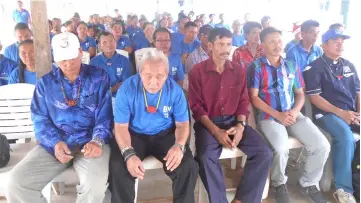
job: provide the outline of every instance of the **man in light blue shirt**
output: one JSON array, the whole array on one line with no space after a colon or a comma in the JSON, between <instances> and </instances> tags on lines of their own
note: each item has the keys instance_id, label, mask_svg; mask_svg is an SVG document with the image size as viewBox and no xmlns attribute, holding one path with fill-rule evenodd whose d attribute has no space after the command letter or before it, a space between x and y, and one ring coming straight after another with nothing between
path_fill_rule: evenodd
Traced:
<instances>
[{"instance_id":1,"label":"man in light blue shirt","mask_svg":"<svg viewBox=\"0 0 361 203\"><path fill-rule=\"evenodd\" d=\"M52 43L54 54L54 59L60 67L42 77L37 84L31 106L32 119L34 126L35 136L39 144L12 170L6 190L6 197L9 202L47 202L41 192L46 185L55 177L70 166L73 166L79 178L79 184L77 188L77 202L98 203L103 201L108 185L108 173L110 150L107 143L112 134L112 111L109 78L104 70L81 63L82 53L78 38L74 34L67 32L55 36Z\"/></svg>"},{"instance_id":2,"label":"man in light blue shirt","mask_svg":"<svg viewBox=\"0 0 361 203\"><path fill-rule=\"evenodd\" d=\"M184 74L184 69L182 63L182 61L180 55L171 53L170 51L171 47L171 34L168 29L164 28L158 28L154 33L154 38L153 38L156 49L163 52L168 58L169 64L169 73L168 77L173 79L174 80L182 87L183 87Z\"/></svg>"},{"instance_id":3,"label":"man in light blue shirt","mask_svg":"<svg viewBox=\"0 0 361 203\"><path fill-rule=\"evenodd\" d=\"M323 52L321 48L315 44L317 40L319 33L320 33L319 28L319 23L316 21L312 20L308 20L301 24L301 33L302 39L299 43L288 50L286 54L286 58L289 60L293 61L297 64L300 69L301 73L304 70L307 65L314 61L321 56L322 56Z\"/></svg>"},{"instance_id":4,"label":"man in light blue shirt","mask_svg":"<svg viewBox=\"0 0 361 203\"><path fill-rule=\"evenodd\" d=\"M30 14L27 10L23 8L23 2L19 0L18 2L17 0L18 7L13 13L13 19L15 23L23 23L28 25L29 23L31 26L31 18Z\"/></svg>"},{"instance_id":5,"label":"man in light blue shirt","mask_svg":"<svg viewBox=\"0 0 361 203\"><path fill-rule=\"evenodd\" d=\"M102 52L97 56L90 61L90 65L102 68L107 72L110 79L110 83L112 92L114 96L123 82L129 77L131 76L131 65L128 58L122 55L121 55L116 52L116 42L114 37L111 33L107 32L103 32L99 37L100 45Z\"/></svg>"},{"instance_id":6,"label":"man in light blue shirt","mask_svg":"<svg viewBox=\"0 0 361 203\"><path fill-rule=\"evenodd\" d=\"M17 23L14 29L14 33L17 40L18 41L14 43L5 48L4 52L4 56L12 60L16 63L19 63L20 57L19 58L18 47L19 43L21 43L21 42L32 38L32 33L27 24L21 23Z\"/></svg>"},{"instance_id":7,"label":"man in light blue shirt","mask_svg":"<svg viewBox=\"0 0 361 203\"><path fill-rule=\"evenodd\" d=\"M151 155L154 156L163 163L165 173L172 179L173 185L172 184L174 202L180 202L194 203L194 191L198 174L198 166L194 160L187 141L189 134L189 116L186 98L180 86L173 80L168 77L169 73L168 61L167 57L161 51L153 50L144 55L140 63L140 73L131 77L119 88L116 98L115 111L115 139L111 146L112 148L110 166L111 174L110 178L111 180L112 202L133 202L135 194L134 186L135 178L143 179L145 172L142 162L145 158Z\"/></svg>"},{"instance_id":8,"label":"man in light blue shirt","mask_svg":"<svg viewBox=\"0 0 361 203\"><path fill-rule=\"evenodd\" d=\"M133 38L134 34L143 32L142 27L141 29L138 25L138 17L135 15L131 17L131 21L129 22L132 23L128 25L126 29L126 33L127 32L129 37L132 42L133 40Z\"/></svg>"},{"instance_id":9,"label":"man in light blue shirt","mask_svg":"<svg viewBox=\"0 0 361 203\"><path fill-rule=\"evenodd\" d=\"M232 25L233 31L232 42L232 46L238 47L237 48L242 46L246 44L247 43L247 39L245 37L244 32L243 34L241 33L242 29L241 28L241 24L239 20L235 20Z\"/></svg>"},{"instance_id":10,"label":"man in light blue shirt","mask_svg":"<svg viewBox=\"0 0 361 203\"><path fill-rule=\"evenodd\" d=\"M153 40L153 36L155 29L153 24L149 22L145 22L147 23L144 23L144 31L142 32L138 32L134 34L132 39L133 41L133 50L136 51L140 49L145 48L153 47L154 43Z\"/></svg>"},{"instance_id":11,"label":"man in light blue shirt","mask_svg":"<svg viewBox=\"0 0 361 203\"><path fill-rule=\"evenodd\" d=\"M225 29L231 30L230 26L227 24L225 24L224 14L222 13L219 15L220 23L216 24L215 27L216 28L227 28Z\"/></svg>"},{"instance_id":12,"label":"man in light blue shirt","mask_svg":"<svg viewBox=\"0 0 361 203\"><path fill-rule=\"evenodd\" d=\"M5 85L9 84L8 83L9 76L13 70L17 67L18 64L17 64L13 61L5 57L1 54L0 55L0 86ZM0 40L0 52L2 49L2 45Z\"/></svg>"},{"instance_id":13,"label":"man in light blue shirt","mask_svg":"<svg viewBox=\"0 0 361 203\"><path fill-rule=\"evenodd\" d=\"M214 21L215 14L210 14L209 16L209 20L210 20L208 24L209 25L214 28L216 23Z\"/></svg>"}]
</instances>

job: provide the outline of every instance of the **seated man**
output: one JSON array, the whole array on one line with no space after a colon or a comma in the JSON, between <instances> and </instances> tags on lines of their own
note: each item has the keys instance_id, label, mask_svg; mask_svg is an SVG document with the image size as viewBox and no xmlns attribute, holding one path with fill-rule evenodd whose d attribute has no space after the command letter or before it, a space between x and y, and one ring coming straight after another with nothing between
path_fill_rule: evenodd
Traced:
<instances>
[{"instance_id":1,"label":"seated man","mask_svg":"<svg viewBox=\"0 0 361 203\"><path fill-rule=\"evenodd\" d=\"M81 64L82 53L78 39L73 33L63 33L55 36L52 43L54 54L54 60L59 63L59 68L52 71L40 79L36 87L31 106L32 116L36 138L39 143L11 172L6 190L6 197L9 202L22 202L45 203L46 201L41 192L45 186L64 170L73 165L81 183L77 187L78 193L77 202L85 203L99 203L103 201L108 185L107 181L108 177L110 149L106 143L111 136L112 120L112 113L109 80L106 72L98 68Z\"/></svg>"},{"instance_id":2,"label":"seated man","mask_svg":"<svg viewBox=\"0 0 361 203\"><path fill-rule=\"evenodd\" d=\"M295 137L305 146L308 156L302 176L298 183L302 186L301 191L312 199L312 202L319 203L325 203L329 202L317 188L317 186L322 176L323 168L329 154L330 146L327 140L317 127L313 124L311 120L303 115L300 111L304 103L305 98L303 90L303 80L300 71L295 63L282 58L283 46L281 32L273 27L270 27L263 30L260 35L261 42L266 55L256 60L249 66L247 71L248 81L248 86L252 103L256 108L259 120L258 123L260 129L274 151L274 155L271 172L271 186L275 191L275 198L277 203L290 203L286 183L287 182L286 169L288 158L288 136L290 135Z\"/></svg>"},{"instance_id":3,"label":"seated man","mask_svg":"<svg viewBox=\"0 0 361 203\"><path fill-rule=\"evenodd\" d=\"M170 52L171 46L171 33L165 28L158 28L154 33L153 38L156 49L163 52L168 58L169 66L169 77L173 79L182 87L183 87L184 74L184 70L181 59L180 55L174 54Z\"/></svg>"},{"instance_id":4,"label":"seated man","mask_svg":"<svg viewBox=\"0 0 361 203\"><path fill-rule=\"evenodd\" d=\"M169 67L167 58L161 51L153 50L144 55L141 62L140 73L129 78L120 88L116 96L115 113L115 136L116 142L112 143L111 159L110 164L110 180L112 195L112 202L133 202L135 197L134 184L135 178L143 179L145 172L142 162L147 156L153 156L163 163L165 172L173 180L173 197L175 203L190 203L194 202L194 191L198 174L198 166L194 160L187 142L189 135L189 117L186 99L180 86L173 80L168 77Z\"/></svg>"},{"instance_id":5,"label":"seated man","mask_svg":"<svg viewBox=\"0 0 361 203\"><path fill-rule=\"evenodd\" d=\"M350 62L342 57L344 39L351 38L338 30L333 29L327 31L322 37L324 55L307 66L303 72L306 85L306 93L309 97L310 101L313 105L313 111L316 124L329 133L332 138L332 152L333 170L335 178L336 192L336 199L341 203L354 203L356 202L353 196L352 177L351 163L353 159L355 147L355 142L353 132L360 133L360 81L354 65Z\"/></svg>"},{"instance_id":6,"label":"seated man","mask_svg":"<svg viewBox=\"0 0 361 203\"><path fill-rule=\"evenodd\" d=\"M147 22L143 24L144 31L135 33L134 34L132 37L133 46L133 50L136 51L140 49L147 48L155 46L154 45L153 37L155 29L153 24L149 22Z\"/></svg>"},{"instance_id":7,"label":"seated man","mask_svg":"<svg viewBox=\"0 0 361 203\"><path fill-rule=\"evenodd\" d=\"M208 194L211 203L227 203L226 190L222 170L219 160L223 147L235 149L236 147L243 151L247 156L247 162L242 179L237 189L236 195L232 203L257 203L261 202L262 196L272 158L272 152L255 130L246 124L249 103L246 80L246 72L238 65L227 60L230 54L232 46L232 34L227 28L215 28L210 33L208 39L212 55L209 59L195 65L189 73L189 101L193 116L196 122L194 126L196 142L196 159L200 166L200 176Z\"/></svg>"},{"instance_id":8,"label":"seated man","mask_svg":"<svg viewBox=\"0 0 361 203\"><path fill-rule=\"evenodd\" d=\"M236 49L232 57L232 62L240 64L243 68L247 69L248 65L256 59L262 56L263 54L263 49L261 45L259 44L260 38L260 33L262 29L262 25L259 23L250 21L246 23L245 24L243 28L245 36L246 36L247 42L246 44Z\"/></svg>"},{"instance_id":9,"label":"seated man","mask_svg":"<svg viewBox=\"0 0 361 203\"><path fill-rule=\"evenodd\" d=\"M124 56L117 53L116 50L116 42L114 37L111 33L107 32L102 32L99 37L100 45L102 52L101 54L95 57L90 61L90 65L102 68L107 72L110 79L111 91L114 97L118 89L123 82L132 75L131 70L131 65L128 58Z\"/></svg>"},{"instance_id":10,"label":"seated man","mask_svg":"<svg viewBox=\"0 0 361 203\"><path fill-rule=\"evenodd\" d=\"M32 33L27 24L21 23L17 23L14 29L14 33L17 40L18 41L14 43L5 48L4 52L4 56L12 60L16 63L19 63L20 61L19 53L18 51L18 47L19 43L32 38Z\"/></svg>"},{"instance_id":11,"label":"seated man","mask_svg":"<svg viewBox=\"0 0 361 203\"><path fill-rule=\"evenodd\" d=\"M242 32L242 25L240 21L239 20L235 20L232 25L233 33L232 41L232 45L236 47L240 47L246 44L247 43L247 39L245 37L244 33L240 33Z\"/></svg>"},{"instance_id":12,"label":"seated man","mask_svg":"<svg viewBox=\"0 0 361 203\"><path fill-rule=\"evenodd\" d=\"M185 33L183 40L172 40L172 46L171 44L172 49L172 53L177 54L182 56L182 63L185 64L185 62L189 55L199 47L201 46L201 44L197 38L198 30L199 29L197 25L193 22L187 22L184 27Z\"/></svg>"},{"instance_id":13,"label":"seated man","mask_svg":"<svg viewBox=\"0 0 361 203\"><path fill-rule=\"evenodd\" d=\"M18 64L2 55L1 53L0 55L0 86L9 84L8 83L9 77L12 72L18 65ZM2 49L2 45L0 40L0 53Z\"/></svg>"}]
</instances>

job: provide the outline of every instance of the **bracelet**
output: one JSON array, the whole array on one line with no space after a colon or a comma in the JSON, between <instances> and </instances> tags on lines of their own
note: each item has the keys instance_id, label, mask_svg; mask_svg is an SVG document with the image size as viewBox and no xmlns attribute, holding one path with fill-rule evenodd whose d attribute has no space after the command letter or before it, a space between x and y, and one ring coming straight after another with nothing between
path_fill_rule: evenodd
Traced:
<instances>
[{"instance_id":1,"label":"bracelet","mask_svg":"<svg viewBox=\"0 0 361 203\"><path fill-rule=\"evenodd\" d=\"M130 148L126 150L125 150L123 154L122 153L125 163L131 156L136 155L136 153L134 149Z\"/></svg>"},{"instance_id":2,"label":"bracelet","mask_svg":"<svg viewBox=\"0 0 361 203\"><path fill-rule=\"evenodd\" d=\"M123 155L125 151L127 151L129 149L134 149L131 147L126 146L126 148L125 146L122 150L121 148L121 154Z\"/></svg>"}]
</instances>

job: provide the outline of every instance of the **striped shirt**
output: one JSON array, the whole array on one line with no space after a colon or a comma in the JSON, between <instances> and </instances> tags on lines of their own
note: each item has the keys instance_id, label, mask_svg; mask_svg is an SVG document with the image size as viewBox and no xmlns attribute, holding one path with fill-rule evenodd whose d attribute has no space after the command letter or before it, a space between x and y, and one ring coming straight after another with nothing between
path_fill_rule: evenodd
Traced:
<instances>
[{"instance_id":1,"label":"striped shirt","mask_svg":"<svg viewBox=\"0 0 361 203\"><path fill-rule=\"evenodd\" d=\"M281 58L281 63L280 67L273 67L265 56L264 56L254 61L247 69L248 83L248 88L252 88L259 89L259 94L258 96L272 108L278 111L283 112L290 110L294 104L294 91L304 87L304 83L299 69L294 62ZM261 120L273 119L272 117L264 112L258 112Z\"/></svg>"}]
</instances>

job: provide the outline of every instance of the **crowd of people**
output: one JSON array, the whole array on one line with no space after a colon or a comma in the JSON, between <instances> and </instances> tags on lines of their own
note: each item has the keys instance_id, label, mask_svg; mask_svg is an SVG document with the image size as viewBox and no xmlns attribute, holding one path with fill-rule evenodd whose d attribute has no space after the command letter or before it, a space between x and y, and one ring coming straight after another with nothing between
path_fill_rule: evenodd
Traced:
<instances>
[{"instance_id":1,"label":"crowd of people","mask_svg":"<svg viewBox=\"0 0 361 203\"><path fill-rule=\"evenodd\" d=\"M333 24L322 36L322 46L316 44L320 34L319 24L315 19L293 24L294 39L284 46L282 32L273 25L271 17L265 15L260 22L250 21L247 13L243 23L236 19L230 27L224 21L224 14L219 15L220 22L215 22L213 14L209 14L209 23L204 13L195 17L195 13L180 13L175 23L169 13L160 15L151 23L144 16L128 15L125 21L116 9L116 18L93 15L85 23L76 12L72 19L63 24L58 17L48 22L53 63L51 72L36 81L35 59L30 16L22 9L22 2L18 1L19 8L14 13L16 42L5 48L4 55L0 55L0 85L27 83L37 85L31 105L32 116L36 138L40 144L27 155L12 171L6 190L6 196L9 202L46 202L40 191L60 172L72 164L79 177L77 202L97 203L102 202L109 187L112 202L133 202L135 197L134 183L136 178L143 179L145 171L141 161L151 154L164 164L164 171L172 179L173 198L176 203L194 202L194 189L199 175L208 193L210 203L227 202L225 186L222 169L219 159L223 147L242 150L247 156L246 166L232 203L260 203L270 169L271 186L277 203L289 203L286 169L288 158L288 136L296 137L306 148L307 157L299 184L300 189L312 202L321 203L331 202L318 188L328 156L332 156L336 190L334 197L339 203L355 203L359 193L352 183L352 165L355 149L354 132L360 133L360 82L354 65L342 57L344 40L351 38L344 33L342 24ZM134 52L144 48L153 48L144 54L139 64L139 70L135 71ZM313 106L313 119L304 116L304 104L307 96ZM196 154L194 158L189 146L190 127L194 128ZM246 123L250 113L255 115L257 130ZM89 52L91 59L89 65L82 63L83 52ZM319 127L332 136L331 146ZM116 51L123 50L129 53L129 58ZM190 120L190 111L195 122L192 127Z\"/></svg>"}]
</instances>

